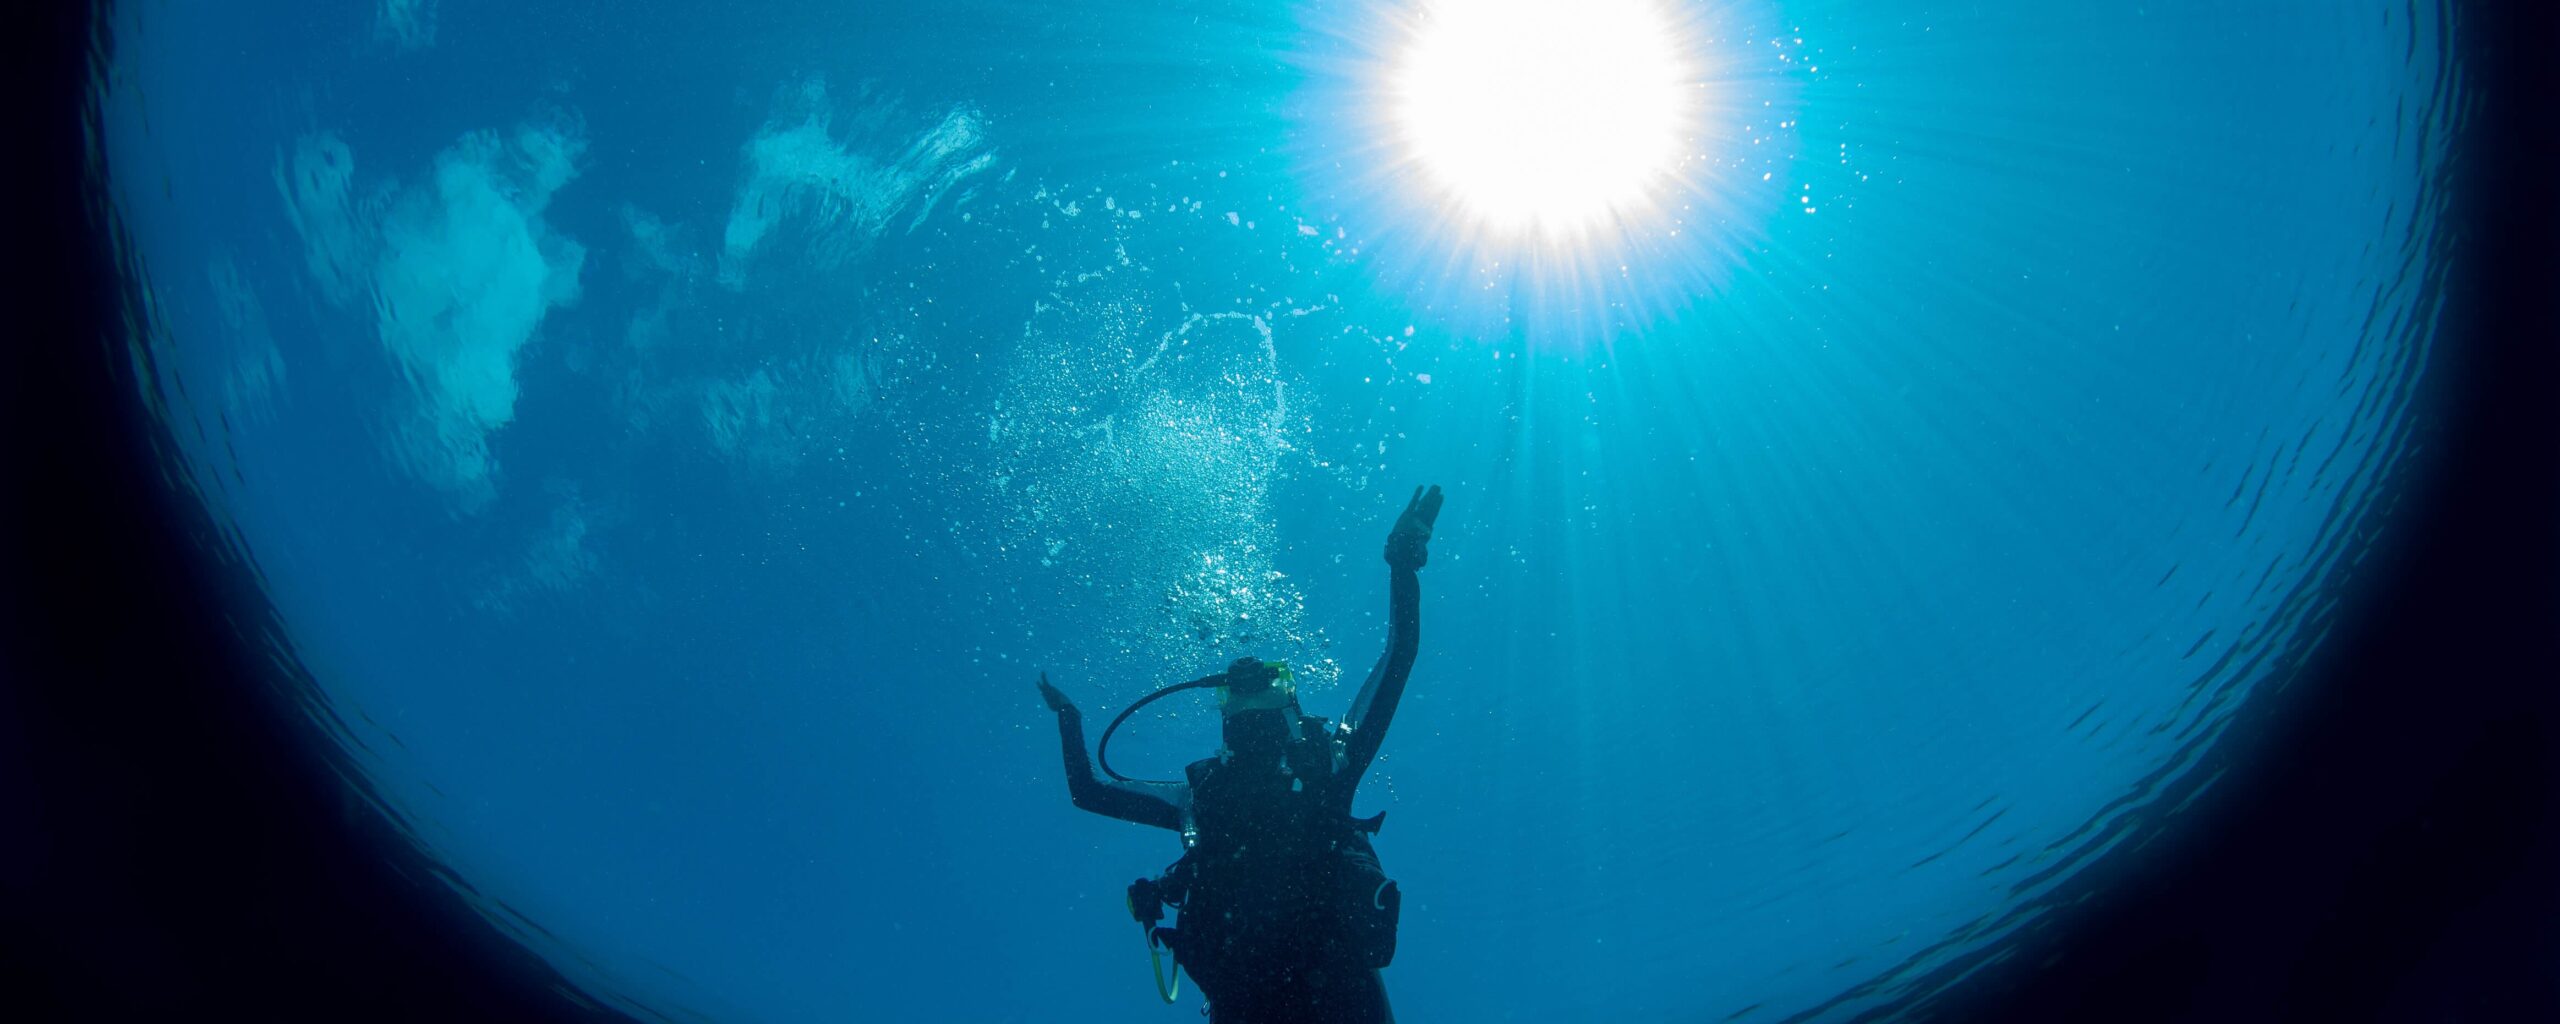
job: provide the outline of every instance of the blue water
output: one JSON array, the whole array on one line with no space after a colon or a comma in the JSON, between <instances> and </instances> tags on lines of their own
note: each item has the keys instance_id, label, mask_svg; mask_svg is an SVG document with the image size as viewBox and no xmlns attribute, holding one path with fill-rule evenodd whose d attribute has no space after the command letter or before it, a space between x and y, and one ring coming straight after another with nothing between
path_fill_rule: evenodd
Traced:
<instances>
[{"instance_id":1,"label":"blue water","mask_svg":"<svg viewBox=\"0 0 2560 1024\"><path fill-rule=\"evenodd\" d=\"M2285 685L2328 627L2399 479L2433 351L2449 135L2462 106L2452 24L2426 4L1738 2L1673 8L1709 99L1668 205L1611 239L1518 253L1451 225L1380 146L1366 98L1405 8L1392 3L714 5L410 0L336 4L127 4L104 86L104 157L158 316L139 345L198 486L288 623L270 642L319 680L322 717L382 800L486 913L615 1005L726 1020L1191 1020L1156 1003L1119 890L1177 855L1173 838L1071 809L1033 674L1043 669L1095 716L1247 653L1296 663L1311 711L1337 715L1383 639L1382 537L1413 484L1446 486L1412 689L1356 808L1391 812L1378 849L1409 896L1389 990L1408 1021L1831 1019L1901 1007L1990 962L2090 865L2175 848L2179 805L2247 755L2237 709L2319 697ZM1167 772L1216 742L1202 707L1169 700L1115 745L1115 762Z\"/></svg>"}]
</instances>

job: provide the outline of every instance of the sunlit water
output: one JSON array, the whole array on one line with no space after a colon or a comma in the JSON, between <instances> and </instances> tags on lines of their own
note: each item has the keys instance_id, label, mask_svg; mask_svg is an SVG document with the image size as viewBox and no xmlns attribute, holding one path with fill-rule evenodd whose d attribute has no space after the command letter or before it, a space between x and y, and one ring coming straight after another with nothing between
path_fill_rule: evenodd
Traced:
<instances>
[{"instance_id":1,"label":"sunlit water","mask_svg":"<svg viewBox=\"0 0 2560 1024\"><path fill-rule=\"evenodd\" d=\"M1609 230L1522 246L1436 199L1371 102L1410 10L1385 4L699 5L388 0L376 6L132 3L105 84L105 157L158 318L142 347L195 481L264 579L352 762L478 904L607 1000L743 1020L1127 1020L1158 1013L1119 889L1177 854L1172 837L1074 812L1030 678L1043 668L1094 714L1245 653L1292 660L1315 712L1336 714L1382 639L1380 540L1412 484L1447 486L1413 688L1358 808L1390 812L1379 850L1410 896L1390 991L1411 1021L1846 1017L1904 1007L1988 961L2103 855L2140 856L2232 751L2215 747L2242 701L2318 698L2280 685L2325 629L2392 485L2432 342L2449 138L2462 100L2441 11L2381 4L1746 3L1671 8L1704 97L1667 184ZM1215 742L1200 708L1172 700L1132 730L1114 760L1166 770Z\"/></svg>"}]
</instances>

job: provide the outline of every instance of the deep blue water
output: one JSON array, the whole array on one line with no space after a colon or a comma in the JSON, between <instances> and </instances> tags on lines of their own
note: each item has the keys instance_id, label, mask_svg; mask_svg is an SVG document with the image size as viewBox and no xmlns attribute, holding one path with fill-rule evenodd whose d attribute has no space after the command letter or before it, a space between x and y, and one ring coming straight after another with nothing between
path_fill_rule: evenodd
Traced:
<instances>
[{"instance_id":1,"label":"deep blue water","mask_svg":"<svg viewBox=\"0 0 2560 1024\"><path fill-rule=\"evenodd\" d=\"M1158 1012L1119 889L1176 856L1173 838L1074 811L1031 679L1045 669L1096 721L1149 690L1252 653L1298 664L1312 711L1337 715L1383 639L1380 540L1413 484L1446 486L1413 688L1357 807L1391 812L1378 848L1409 897L1390 988L1406 1020L1769 1020L1890 1009L1985 961L2092 862L2175 846L2176 804L2247 753L2225 728L2244 701L2318 700L2282 684L2327 627L2397 477L2434 333L2446 137L2462 103L2444 15L2421 5L1753 2L1675 7L1707 99L1668 205L1613 240L1512 252L1452 225L1378 143L1369 90L1407 8L1388 3L1047 6L1028 3L687 5L394 0L374 5L130 4L115 42L105 152L159 315L147 357L202 488L291 626L275 643L321 681L334 729L385 802L490 913L607 1000L722 1019L1126 1020ZM1129 732L1114 761L1166 770L1215 744L1210 717L1176 700Z\"/></svg>"}]
</instances>

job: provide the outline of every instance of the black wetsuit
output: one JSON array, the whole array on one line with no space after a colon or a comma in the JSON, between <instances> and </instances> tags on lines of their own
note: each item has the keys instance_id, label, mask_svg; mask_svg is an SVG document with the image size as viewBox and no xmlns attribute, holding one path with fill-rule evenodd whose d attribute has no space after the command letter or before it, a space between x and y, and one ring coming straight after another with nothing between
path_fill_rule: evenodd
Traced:
<instances>
[{"instance_id":1,"label":"black wetsuit","mask_svg":"<svg viewBox=\"0 0 2560 1024\"><path fill-rule=\"evenodd\" d=\"M1393 1018L1379 971L1370 965L1345 911L1395 898L1362 825L1350 818L1351 797L1373 759L1403 692L1418 646L1419 583L1414 568L1391 567L1389 641L1340 726L1303 714L1284 760L1276 766L1208 758L1189 765L1184 783L1123 782L1099 778L1088 755L1079 714L1069 707L1058 715L1069 790L1077 807L1123 820L1183 832L1195 842L1167 878L1181 904L1175 953L1207 998L1212 1024L1391 1024Z\"/></svg>"}]
</instances>

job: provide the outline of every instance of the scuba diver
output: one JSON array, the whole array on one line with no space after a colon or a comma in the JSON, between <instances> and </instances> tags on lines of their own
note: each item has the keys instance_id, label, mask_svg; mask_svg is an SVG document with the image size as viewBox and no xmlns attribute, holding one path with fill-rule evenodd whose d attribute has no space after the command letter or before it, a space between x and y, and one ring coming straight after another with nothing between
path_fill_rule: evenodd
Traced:
<instances>
[{"instance_id":1,"label":"scuba diver","mask_svg":"<svg viewBox=\"0 0 2560 1024\"><path fill-rule=\"evenodd\" d=\"M1110 780L1099 778L1087 756L1080 711L1042 675L1038 691L1057 717L1071 799L1082 810L1180 833L1185 852L1161 877L1133 883L1128 900L1158 967L1158 995L1172 1003L1187 968L1206 999L1212 1024L1392 1024L1392 1015L1379 971L1392 960L1401 893L1383 872L1370 842L1385 814L1355 820L1350 813L1353 793L1375 756L1405 687L1418 645L1419 570L1443 499L1439 487L1417 488L1385 542L1385 559L1390 566L1389 643L1339 724L1302 712L1288 666L1244 657L1218 673L1164 688L1130 705L1105 729L1097 755ZM1131 779L1110 768L1110 736L1137 708L1174 692L1218 689L1224 743L1217 755L1188 764L1182 781ZM1167 986L1159 957L1168 950L1176 963ZM1174 926L1159 927L1166 904L1180 910Z\"/></svg>"}]
</instances>

